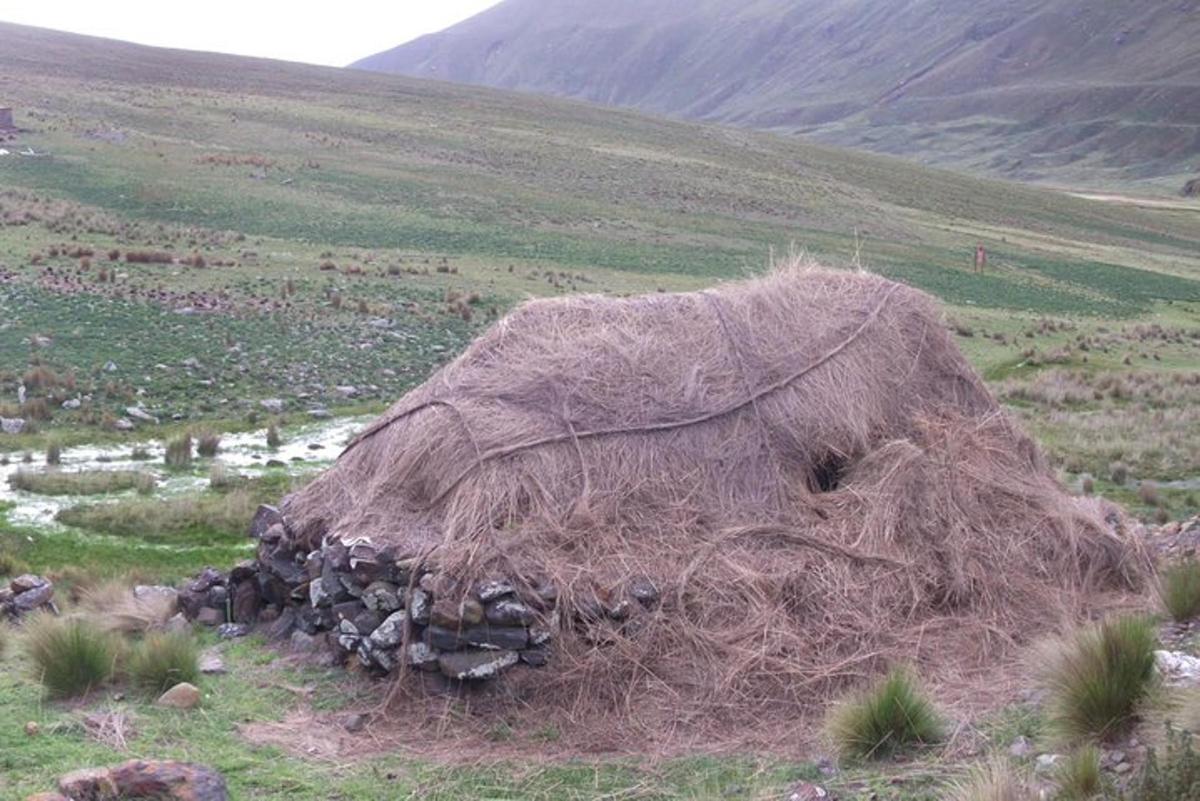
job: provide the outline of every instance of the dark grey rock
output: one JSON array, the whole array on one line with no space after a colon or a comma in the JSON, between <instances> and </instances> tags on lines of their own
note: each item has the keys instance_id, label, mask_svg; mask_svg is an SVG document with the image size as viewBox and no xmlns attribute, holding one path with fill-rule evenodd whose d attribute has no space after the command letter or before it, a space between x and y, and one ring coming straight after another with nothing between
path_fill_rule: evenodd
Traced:
<instances>
[{"instance_id":1,"label":"dark grey rock","mask_svg":"<svg viewBox=\"0 0 1200 801\"><path fill-rule=\"evenodd\" d=\"M551 653L549 647L545 646L537 646L519 651L520 661L532 667L543 667L549 662Z\"/></svg>"},{"instance_id":2,"label":"dark grey rock","mask_svg":"<svg viewBox=\"0 0 1200 801\"><path fill-rule=\"evenodd\" d=\"M483 583L477 588L476 595L481 602L485 604L514 594L515 590L510 582L503 580L494 580Z\"/></svg>"},{"instance_id":3,"label":"dark grey rock","mask_svg":"<svg viewBox=\"0 0 1200 801\"><path fill-rule=\"evenodd\" d=\"M409 644L407 658L408 664L419 669L436 671L438 668L438 661L439 653L431 648L425 642L415 642Z\"/></svg>"},{"instance_id":4,"label":"dark grey rock","mask_svg":"<svg viewBox=\"0 0 1200 801\"><path fill-rule=\"evenodd\" d=\"M378 612L389 614L402 608L402 595L398 587L390 583L382 581L377 581L367 586L363 592L361 600L366 608Z\"/></svg>"},{"instance_id":5,"label":"dark grey rock","mask_svg":"<svg viewBox=\"0 0 1200 801\"><path fill-rule=\"evenodd\" d=\"M249 627L242 623L226 623L218 626L218 636L222 639L230 639L244 637L249 633Z\"/></svg>"},{"instance_id":6,"label":"dark grey rock","mask_svg":"<svg viewBox=\"0 0 1200 801\"><path fill-rule=\"evenodd\" d=\"M660 593L657 587L648 577L641 576L631 579L629 586L629 594L646 609L651 609L657 605L660 599Z\"/></svg>"},{"instance_id":7,"label":"dark grey rock","mask_svg":"<svg viewBox=\"0 0 1200 801\"><path fill-rule=\"evenodd\" d=\"M455 628L461 625L472 626L483 622L483 606L473 598L464 598L460 601L456 602L447 597L435 598L431 608L430 619L431 624L449 628Z\"/></svg>"},{"instance_id":8,"label":"dark grey rock","mask_svg":"<svg viewBox=\"0 0 1200 801\"><path fill-rule=\"evenodd\" d=\"M334 621L339 622L346 620L352 620L363 610L363 606L357 601L352 600L336 604L331 609Z\"/></svg>"},{"instance_id":9,"label":"dark grey rock","mask_svg":"<svg viewBox=\"0 0 1200 801\"><path fill-rule=\"evenodd\" d=\"M280 613L278 618L272 622L268 629L268 636L274 640L279 640L290 636L296 625L296 613L294 609L286 606Z\"/></svg>"},{"instance_id":10,"label":"dark grey rock","mask_svg":"<svg viewBox=\"0 0 1200 801\"><path fill-rule=\"evenodd\" d=\"M196 622L202 625L209 626L218 626L226 622L224 610L219 610L209 606L205 606L200 609L195 618Z\"/></svg>"},{"instance_id":11,"label":"dark grey rock","mask_svg":"<svg viewBox=\"0 0 1200 801\"><path fill-rule=\"evenodd\" d=\"M259 506L250 524L249 535L255 539L261 539L271 526L278 525L283 529L284 523L282 515L276 507L264 504Z\"/></svg>"},{"instance_id":12,"label":"dark grey rock","mask_svg":"<svg viewBox=\"0 0 1200 801\"><path fill-rule=\"evenodd\" d=\"M415 623L419 625L426 625L430 623L432 602L429 592L423 589L416 589L412 592L409 602L408 608L410 619Z\"/></svg>"},{"instance_id":13,"label":"dark grey rock","mask_svg":"<svg viewBox=\"0 0 1200 801\"><path fill-rule=\"evenodd\" d=\"M527 626L533 623L536 618L536 613L529 607L519 601L509 598L502 598L489 604L485 610L485 617L487 622L493 625L504 626Z\"/></svg>"},{"instance_id":14,"label":"dark grey rock","mask_svg":"<svg viewBox=\"0 0 1200 801\"><path fill-rule=\"evenodd\" d=\"M397 611L388 616L371 634L369 638L374 646L381 649L388 649L397 647L402 641L406 623L406 614L402 611Z\"/></svg>"},{"instance_id":15,"label":"dark grey rock","mask_svg":"<svg viewBox=\"0 0 1200 801\"><path fill-rule=\"evenodd\" d=\"M431 648L441 651L454 651L472 646L494 650L518 650L528 646L528 631L522 627L503 627L482 625L468 627L461 629L450 629L438 626L429 626L424 633L424 640Z\"/></svg>"},{"instance_id":16,"label":"dark grey rock","mask_svg":"<svg viewBox=\"0 0 1200 801\"><path fill-rule=\"evenodd\" d=\"M16 594L11 602L14 610L19 615L38 609L50 603L54 592L54 586L46 580L43 584Z\"/></svg>"},{"instance_id":17,"label":"dark grey rock","mask_svg":"<svg viewBox=\"0 0 1200 801\"><path fill-rule=\"evenodd\" d=\"M516 664L520 660L516 651L462 651L442 654L438 657L438 667L442 674L452 679L462 681L475 681L495 678L504 670Z\"/></svg>"}]
</instances>

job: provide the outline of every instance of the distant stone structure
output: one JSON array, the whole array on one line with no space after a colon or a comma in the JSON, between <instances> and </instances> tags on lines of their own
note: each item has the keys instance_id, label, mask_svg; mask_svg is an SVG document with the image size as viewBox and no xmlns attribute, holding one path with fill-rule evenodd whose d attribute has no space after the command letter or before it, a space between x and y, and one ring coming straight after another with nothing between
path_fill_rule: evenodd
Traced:
<instances>
[{"instance_id":1,"label":"distant stone structure","mask_svg":"<svg viewBox=\"0 0 1200 801\"><path fill-rule=\"evenodd\" d=\"M0 107L0 131L16 128L13 121L13 112L11 107Z\"/></svg>"}]
</instances>

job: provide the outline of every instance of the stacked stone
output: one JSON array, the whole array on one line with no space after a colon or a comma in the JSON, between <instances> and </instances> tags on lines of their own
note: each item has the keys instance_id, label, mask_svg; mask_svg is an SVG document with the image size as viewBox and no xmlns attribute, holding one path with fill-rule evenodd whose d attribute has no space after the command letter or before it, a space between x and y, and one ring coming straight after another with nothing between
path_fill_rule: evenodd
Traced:
<instances>
[{"instance_id":1,"label":"stacked stone","mask_svg":"<svg viewBox=\"0 0 1200 801\"><path fill-rule=\"evenodd\" d=\"M15 620L37 610L45 610L58 613L53 601L54 588L52 582L40 576L29 574L24 574L13 579L4 587L0 587L0 617Z\"/></svg>"},{"instance_id":2,"label":"stacked stone","mask_svg":"<svg viewBox=\"0 0 1200 801\"><path fill-rule=\"evenodd\" d=\"M237 634L229 628L270 621L272 635L282 638L301 631L303 637L324 639L340 661L356 659L367 669L384 675L404 664L460 681L488 679L519 663L539 667L548 663L556 595L552 587L538 588L531 599L522 599L511 582L498 580L481 583L467 591L386 547L378 547L366 540L325 542L317 551L300 549L277 508L262 506L251 524L251 536L258 540L257 560L242 563L226 576L207 568L180 592L180 609L187 618Z\"/></svg>"}]
</instances>

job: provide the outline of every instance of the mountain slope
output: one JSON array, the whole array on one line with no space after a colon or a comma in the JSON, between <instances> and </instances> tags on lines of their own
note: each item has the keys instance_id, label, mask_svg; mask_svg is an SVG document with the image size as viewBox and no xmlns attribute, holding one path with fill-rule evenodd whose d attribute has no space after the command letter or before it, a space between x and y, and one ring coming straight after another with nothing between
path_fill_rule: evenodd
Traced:
<instances>
[{"instance_id":1,"label":"mountain slope","mask_svg":"<svg viewBox=\"0 0 1200 801\"><path fill-rule=\"evenodd\" d=\"M1185 175L1200 165L1200 0L1108 0L754 0L509 0L452 28L357 62L359 68L566 96L687 117L783 131L813 133L829 141L1029 179L1057 179L1085 183Z\"/></svg>"},{"instance_id":2,"label":"mountain slope","mask_svg":"<svg viewBox=\"0 0 1200 801\"><path fill-rule=\"evenodd\" d=\"M865 264L963 304L1127 314L1144 303L1113 287L1142 279L1143 267L1192 277L1200 244L1200 215L1187 211L1130 208L945 171L772 134L668 120L571 101L356 71L152 48L0 23L0 95L14 106L18 125L28 129L0 162L0 188L18 187L84 203L127 218L192 225L348 247L383 248L475 258L512 276L536 264L542 270L606 269L608 287L629 286L634 277L657 286L695 285L759 268L775 253L797 244L830 263L845 264L859 251ZM986 276L969 275L974 246L983 241L996 268ZM24 258L33 249L19 246L7 259ZM27 146L44 157L18 156Z\"/></svg>"}]
</instances>

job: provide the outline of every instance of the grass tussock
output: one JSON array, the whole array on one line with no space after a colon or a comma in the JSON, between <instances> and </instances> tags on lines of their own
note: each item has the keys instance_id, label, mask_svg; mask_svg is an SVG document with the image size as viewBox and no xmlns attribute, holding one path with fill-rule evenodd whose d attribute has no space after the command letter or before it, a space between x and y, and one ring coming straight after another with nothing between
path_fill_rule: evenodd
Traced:
<instances>
[{"instance_id":1,"label":"grass tussock","mask_svg":"<svg viewBox=\"0 0 1200 801\"><path fill-rule=\"evenodd\" d=\"M221 439L220 434L208 432L205 432L198 435L196 439L196 452L200 457L211 458L216 456L219 450Z\"/></svg>"},{"instance_id":2,"label":"grass tussock","mask_svg":"<svg viewBox=\"0 0 1200 801\"><path fill-rule=\"evenodd\" d=\"M138 538L146 541L179 544L211 545L216 540L242 541L258 504L270 502L307 482L308 478L278 474L253 479L243 478L229 489L167 498L124 498L112 503L78 505L59 512L56 519L65 524L109 535Z\"/></svg>"},{"instance_id":3,"label":"grass tussock","mask_svg":"<svg viewBox=\"0 0 1200 801\"><path fill-rule=\"evenodd\" d=\"M828 732L840 756L845 759L869 759L886 757L909 748L939 742L943 735L943 725L931 702L927 699L909 670L897 668L868 690L844 701L835 708L828 723Z\"/></svg>"},{"instance_id":4,"label":"grass tussock","mask_svg":"<svg viewBox=\"0 0 1200 801\"><path fill-rule=\"evenodd\" d=\"M128 470L96 470L73 472L20 470L9 476L8 482L12 488L42 495L95 495L134 490L145 495L152 492L156 483L155 475L147 472Z\"/></svg>"},{"instance_id":5,"label":"grass tussock","mask_svg":"<svg viewBox=\"0 0 1200 801\"><path fill-rule=\"evenodd\" d=\"M268 448L273 450L279 448L282 443L282 439L278 427L273 423L268 426L266 437L266 443Z\"/></svg>"},{"instance_id":6,"label":"grass tussock","mask_svg":"<svg viewBox=\"0 0 1200 801\"><path fill-rule=\"evenodd\" d=\"M1063 762L1056 775L1059 794L1055 797L1061 801L1088 801L1100 797L1105 788L1100 762L1100 751L1095 745L1089 744L1073 751Z\"/></svg>"},{"instance_id":7,"label":"grass tussock","mask_svg":"<svg viewBox=\"0 0 1200 801\"><path fill-rule=\"evenodd\" d=\"M32 615L24 624L22 637L26 653L32 663L36 676L51 697L60 698L74 697L85 694L108 681L113 675L120 648L112 635L96 627L85 619L56 617L48 614Z\"/></svg>"},{"instance_id":8,"label":"grass tussock","mask_svg":"<svg viewBox=\"0 0 1200 801\"><path fill-rule=\"evenodd\" d=\"M1056 644L1047 652L1048 664L1046 683L1051 695L1053 725L1063 737L1072 742L1105 740L1123 731L1135 720L1139 705L1150 691L1154 678L1154 653L1157 643L1153 622L1145 618L1129 616L1107 620L1098 625L1080 630L1073 638Z\"/></svg>"},{"instance_id":9,"label":"grass tussock","mask_svg":"<svg viewBox=\"0 0 1200 801\"><path fill-rule=\"evenodd\" d=\"M178 632L150 632L132 650L127 667L129 676L134 683L152 694L158 694L181 682L195 683L199 676L199 651L196 641L190 634Z\"/></svg>"},{"instance_id":10,"label":"grass tussock","mask_svg":"<svg viewBox=\"0 0 1200 801\"><path fill-rule=\"evenodd\" d=\"M1020 775L1007 763L998 759L994 759L972 771L968 778L954 786L950 798L954 801L1036 801L1039 797L1026 779Z\"/></svg>"},{"instance_id":11,"label":"grass tussock","mask_svg":"<svg viewBox=\"0 0 1200 801\"><path fill-rule=\"evenodd\" d=\"M165 464L169 467L175 469L185 469L191 466L193 457L193 440L190 434L185 434L168 442L165 454Z\"/></svg>"},{"instance_id":12,"label":"grass tussock","mask_svg":"<svg viewBox=\"0 0 1200 801\"><path fill-rule=\"evenodd\" d=\"M111 580L96 583L79 591L79 602L82 609L98 628L111 632L128 635L145 633L160 627L177 612L177 603L173 597L157 594L150 594L140 598L135 596L127 581Z\"/></svg>"},{"instance_id":13,"label":"grass tussock","mask_svg":"<svg viewBox=\"0 0 1200 801\"><path fill-rule=\"evenodd\" d=\"M1190 558L1169 565L1160 574L1158 585L1158 592L1164 607L1175 621L1186 622L1200 615L1200 560Z\"/></svg>"},{"instance_id":14,"label":"grass tussock","mask_svg":"<svg viewBox=\"0 0 1200 801\"><path fill-rule=\"evenodd\" d=\"M1121 797L1123 801L1191 801L1200 797L1200 755L1194 749L1194 735L1189 731L1181 731L1168 727L1166 733L1166 747L1161 756L1152 748L1145 764Z\"/></svg>"}]
</instances>

